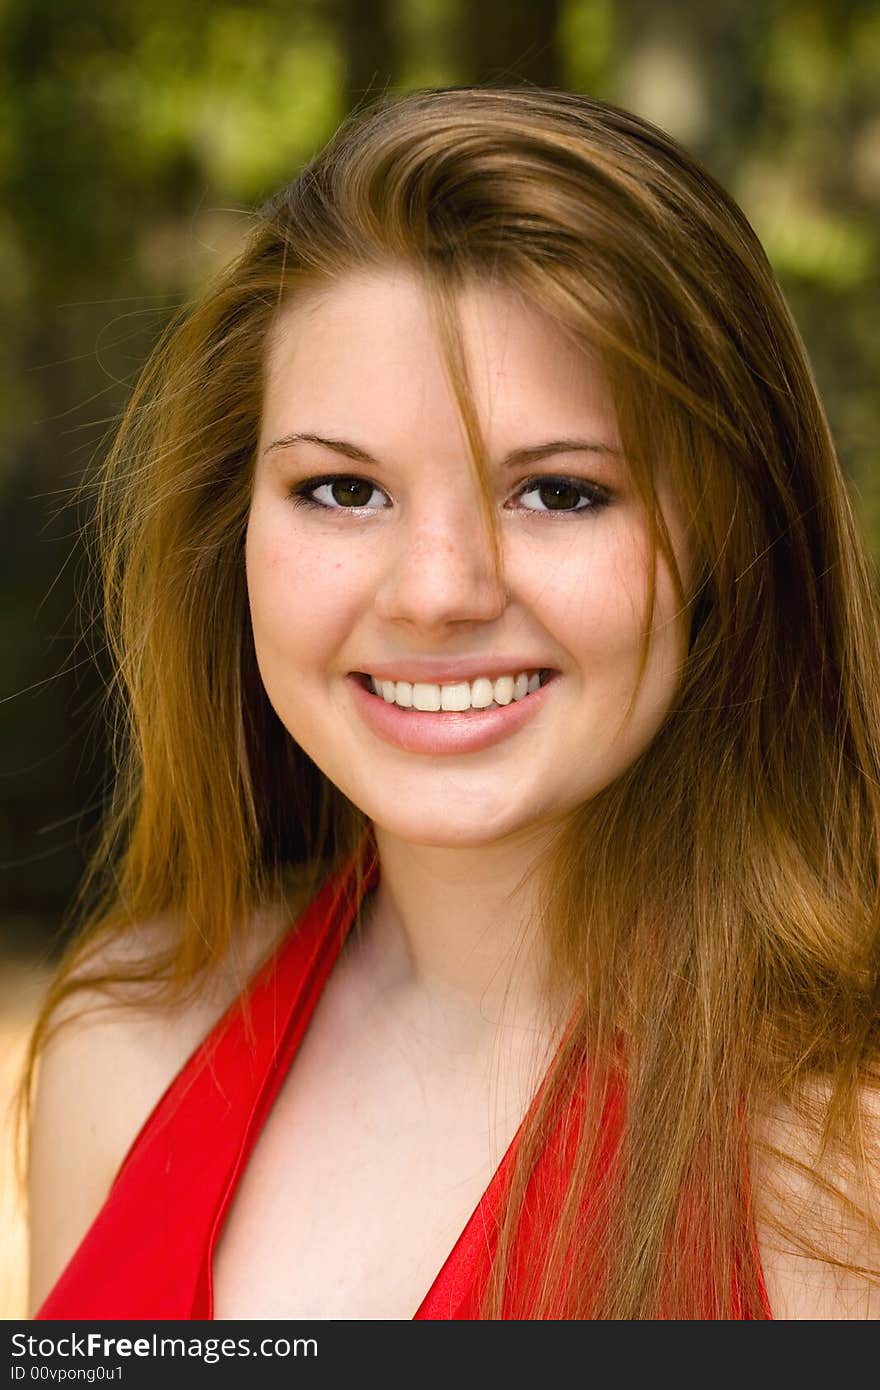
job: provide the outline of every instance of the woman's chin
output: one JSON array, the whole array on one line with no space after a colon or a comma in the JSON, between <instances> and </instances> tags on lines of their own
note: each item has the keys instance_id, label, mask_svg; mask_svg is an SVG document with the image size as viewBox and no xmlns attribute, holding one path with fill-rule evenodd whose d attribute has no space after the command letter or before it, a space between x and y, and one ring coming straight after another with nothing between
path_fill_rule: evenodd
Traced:
<instances>
[{"instance_id":1,"label":"woman's chin","mask_svg":"<svg viewBox=\"0 0 880 1390\"><path fill-rule=\"evenodd\" d=\"M376 830L414 847L468 850L486 849L507 841L528 840L531 820L511 817L509 807L495 817L488 813L477 811L464 817L459 808L444 815L438 807L422 816L391 814L387 816L366 811Z\"/></svg>"}]
</instances>

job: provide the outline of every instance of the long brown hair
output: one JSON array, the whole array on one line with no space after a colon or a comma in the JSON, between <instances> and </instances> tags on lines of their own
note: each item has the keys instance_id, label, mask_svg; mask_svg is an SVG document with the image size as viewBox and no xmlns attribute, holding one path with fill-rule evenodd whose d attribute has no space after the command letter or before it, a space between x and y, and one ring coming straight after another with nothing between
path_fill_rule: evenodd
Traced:
<instances>
[{"instance_id":1,"label":"long brown hair","mask_svg":"<svg viewBox=\"0 0 880 1390\"><path fill-rule=\"evenodd\" d=\"M751 1222L744 1137L768 1096L785 1103L814 1128L835 1173L864 1171L863 1088L875 1082L878 1035L878 831L880 827L880 615L874 581L804 348L765 255L742 212L706 171L660 130L629 113L579 95L524 89L443 89L388 99L344 124L327 148L259 213L242 254L170 325L141 376L99 480L98 547L109 649L114 661L115 794L79 900L83 926L61 963L32 1037L25 1091L59 1003L86 982L111 986L136 970L88 975L89 952L135 923L171 913L180 929L165 956L140 962L138 978L155 982L157 1004L180 996L225 954L255 904L287 889L298 864L313 882L355 854L368 822L296 747L269 706L257 672L247 613L243 555L268 336L281 306L306 282L332 280L355 268L402 263L419 271L430 297L470 441L485 518L493 536L492 495L456 317L456 289L470 276L514 286L604 361L614 394L625 454L648 515L654 565L659 551L679 575L653 485L664 467L688 522L692 574L679 592L691 639L675 701L651 745L617 781L568 816L541 865L542 917L557 981L575 983L582 1003L517 1151L484 1316L624 1318L765 1316ZM552 1125L587 1065L592 1085L575 1127L571 1186L516 1298L509 1277L527 1181ZM626 1116L617 1163L597 1169L603 1105L622 1078ZM781 1226L812 1250L790 1208ZM650 587L643 656L646 661L655 595ZM815 1253L840 1260L819 1238Z\"/></svg>"}]
</instances>

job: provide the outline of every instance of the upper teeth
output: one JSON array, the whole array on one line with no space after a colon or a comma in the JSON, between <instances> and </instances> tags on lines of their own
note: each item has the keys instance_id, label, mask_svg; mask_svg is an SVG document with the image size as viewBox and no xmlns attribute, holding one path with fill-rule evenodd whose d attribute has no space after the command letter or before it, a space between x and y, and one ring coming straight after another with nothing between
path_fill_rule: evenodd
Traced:
<instances>
[{"instance_id":1,"label":"upper teeth","mask_svg":"<svg viewBox=\"0 0 880 1390\"><path fill-rule=\"evenodd\" d=\"M465 711L471 708L485 709L494 704L502 706L522 699L540 687L540 673L536 671L503 676L494 680L482 676L473 681L452 684L412 683L405 681L380 680L370 675L373 691L387 702L424 711Z\"/></svg>"}]
</instances>

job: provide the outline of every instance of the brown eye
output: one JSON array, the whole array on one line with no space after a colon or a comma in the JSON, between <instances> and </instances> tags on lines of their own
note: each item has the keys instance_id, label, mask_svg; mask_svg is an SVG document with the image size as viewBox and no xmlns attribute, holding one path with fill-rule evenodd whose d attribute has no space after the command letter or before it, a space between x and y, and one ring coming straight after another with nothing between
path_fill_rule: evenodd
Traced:
<instances>
[{"instance_id":1,"label":"brown eye","mask_svg":"<svg viewBox=\"0 0 880 1390\"><path fill-rule=\"evenodd\" d=\"M293 488L290 493L291 500L295 505L333 511L365 509L370 510L382 509L382 504L378 507L368 505L373 494L381 496L382 490L368 480L354 476L336 474L307 480Z\"/></svg>"},{"instance_id":2,"label":"brown eye","mask_svg":"<svg viewBox=\"0 0 880 1390\"><path fill-rule=\"evenodd\" d=\"M602 509L609 502L609 494L603 489L589 482L563 477L548 476L531 480L520 490L519 498L538 497L540 505L525 504L525 510L539 512L594 512Z\"/></svg>"},{"instance_id":3,"label":"brown eye","mask_svg":"<svg viewBox=\"0 0 880 1390\"><path fill-rule=\"evenodd\" d=\"M546 507L552 510L560 509L565 510L571 507L576 507L579 499L577 492L571 484L564 482L551 482L538 485L538 494Z\"/></svg>"},{"instance_id":4,"label":"brown eye","mask_svg":"<svg viewBox=\"0 0 880 1390\"><path fill-rule=\"evenodd\" d=\"M374 486L365 480L357 478L345 478L336 480L329 485L332 497L340 506L363 507L368 504L370 496L374 490Z\"/></svg>"}]
</instances>

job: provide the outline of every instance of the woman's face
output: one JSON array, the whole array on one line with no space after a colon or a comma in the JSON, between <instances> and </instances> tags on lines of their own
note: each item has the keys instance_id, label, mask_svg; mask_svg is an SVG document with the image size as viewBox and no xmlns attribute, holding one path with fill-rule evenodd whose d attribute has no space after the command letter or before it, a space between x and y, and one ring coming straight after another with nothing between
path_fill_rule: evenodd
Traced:
<instances>
[{"instance_id":1,"label":"woman's face","mask_svg":"<svg viewBox=\"0 0 880 1390\"><path fill-rule=\"evenodd\" d=\"M269 348L265 397L246 546L247 581L257 661L269 700L292 737L343 793L380 827L413 843L473 847L523 833L593 797L631 764L655 735L672 701L686 649L686 627L661 555L649 665L633 715L621 722L635 686L648 587L647 524L627 477L612 402L597 364L572 347L550 319L504 288L475 284L461 294L460 306L469 370L488 454L504 569L502 586L497 582L462 423L417 278L402 270L349 277L286 306ZM660 479L657 490L686 584L682 526ZM382 676L394 705L366 689L363 674ZM550 668L554 676L536 690L533 673Z\"/></svg>"}]
</instances>

